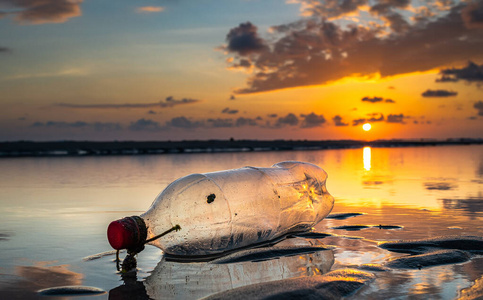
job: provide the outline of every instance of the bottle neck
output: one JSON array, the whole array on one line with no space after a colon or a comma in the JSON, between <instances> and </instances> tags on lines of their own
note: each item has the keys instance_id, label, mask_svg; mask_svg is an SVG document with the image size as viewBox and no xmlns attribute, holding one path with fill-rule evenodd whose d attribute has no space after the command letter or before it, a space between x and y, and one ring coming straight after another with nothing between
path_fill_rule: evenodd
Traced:
<instances>
[{"instance_id":1,"label":"bottle neck","mask_svg":"<svg viewBox=\"0 0 483 300\"><path fill-rule=\"evenodd\" d=\"M122 219L111 222L108 228L108 238L109 242L114 249L118 250L122 249L126 249L132 253L138 253L144 249L144 245L146 241L147 235L147 229L146 225L144 221L141 217L137 216L133 216L129 217L126 217Z\"/></svg>"},{"instance_id":2,"label":"bottle neck","mask_svg":"<svg viewBox=\"0 0 483 300\"><path fill-rule=\"evenodd\" d=\"M147 229L146 225L144 221L141 217L137 216L130 216L132 217L127 217L124 219L128 218L132 220L131 225L132 223L134 224L133 229L133 242L131 246L127 248L128 252L133 252L137 253L143 250L144 249L144 245L146 241L147 235Z\"/></svg>"}]
</instances>

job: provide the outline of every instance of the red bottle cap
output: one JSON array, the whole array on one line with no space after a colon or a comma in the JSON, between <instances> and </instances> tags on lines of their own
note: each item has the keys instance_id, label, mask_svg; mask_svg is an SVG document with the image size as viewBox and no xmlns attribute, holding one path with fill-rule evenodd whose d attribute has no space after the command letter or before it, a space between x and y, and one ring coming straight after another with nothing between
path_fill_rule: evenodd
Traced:
<instances>
[{"instance_id":1,"label":"red bottle cap","mask_svg":"<svg viewBox=\"0 0 483 300\"><path fill-rule=\"evenodd\" d=\"M108 241L113 248L117 250L125 249L132 250L140 248L142 249L147 236L147 229L143 219L137 216L133 216L131 217L126 217L122 219L111 222L108 227L107 232Z\"/></svg>"}]
</instances>

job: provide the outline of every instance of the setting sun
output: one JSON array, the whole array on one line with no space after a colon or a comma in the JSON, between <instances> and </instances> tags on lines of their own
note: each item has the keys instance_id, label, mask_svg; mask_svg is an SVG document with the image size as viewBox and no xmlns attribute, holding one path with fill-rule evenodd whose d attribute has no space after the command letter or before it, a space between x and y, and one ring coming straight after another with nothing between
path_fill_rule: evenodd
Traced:
<instances>
[{"instance_id":1,"label":"setting sun","mask_svg":"<svg viewBox=\"0 0 483 300\"><path fill-rule=\"evenodd\" d=\"M368 131L371 130L371 126L372 127L370 123L364 123L362 127L364 131Z\"/></svg>"}]
</instances>

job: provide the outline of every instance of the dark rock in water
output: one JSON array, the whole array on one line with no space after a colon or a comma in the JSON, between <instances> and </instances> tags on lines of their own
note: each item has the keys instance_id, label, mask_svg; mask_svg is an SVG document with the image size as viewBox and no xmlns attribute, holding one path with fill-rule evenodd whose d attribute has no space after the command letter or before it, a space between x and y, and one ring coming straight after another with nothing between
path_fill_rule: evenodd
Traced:
<instances>
[{"instance_id":1,"label":"dark rock in water","mask_svg":"<svg viewBox=\"0 0 483 300\"><path fill-rule=\"evenodd\" d=\"M388 268L382 265L378 264L363 264L356 267L359 268L357 269L368 271L384 272L389 270Z\"/></svg>"},{"instance_id":2,"label":"dark rock in water","mask_svg":"<svg viewBox=\"0 0 483 300\"><path fill-rule=\"evenodd\" d=\"M300 233L294 234L294 236L299 237L307 238L312 239L317 239L326 237L330 236L334 236L333 235L329 233L325 233L321 232L312 231L310 232L304 233Z\"/></svg>"},{"instance_id":3,"label":"dark rock in water","mask_svg":"<svg viewBox=\"0 0 483 300\"><path fill-rule=\"evenodd\" d=\"M330 219L336 219L341 220L346 219L352 217L363 215L365 214L363 213L333 213L335 214L330 214L325 218Z\"/></svg>"},{"instance_id":4,"label":"dark rock in water","mask_svg":"<svg viewBox=\"0 0 483 300\"><path fill-rule=\"evenodd\" d=\"M309 277L300 277L250 285L233 289L209 296L204 299L229 299L231 300L246 299L338 299L351 295L368 283L375 279L374 274L352 269L343 269L330 272L324 275L320 275Z\"/></svg>"},{"instance_id":5,"label":"dark rock in water","mask_svg":"<svg viewBox=\"0 0 483 300\"><path fill-rule=\"evenodd\" d=\"M352 231L370 228L389 229L401 229L405 227L398 225L385 225L379 224L381 225L344 225L340 226L332 227L332 229L337 229L352 230Z\"/></svg>"},{"instance_id":6,"label":"dark rock in water","mask_svg":"<svg viewBox=\"0 0 483 300\"><path fill-rule=\"evenodd\" d=\"M83 286L61 286L59 287L55 287L43 289L38 291L38 294L45 296L59 296L80 295L94 295L101 294L105 293L105 291L101 289L95 287Z\"/></svg>"},{"instance_id":7,"label":"dark rock in water","mask_svg":"<svg viewBox=\"0 0 483 300\"><path fill-rule=\"evenodd\" d=\"M385 225L379 224L381 225L375 225L371 227L382 229L401 229L405 227L398 225Z\"/></svg>"},{"instance_id":8,"label":"dark rock in water","mask_svg":"<svg viewBox=\"0 0 483 300\"><path fill-rule=\"evenodd\" d=\"M4 241L9 240L10 236L9 234L5 233L0 233L0 241L4 240L6 240Z\"/></svg>"},{"instance_id":9,"label":"dark rock in water","mask_svg":"<svg viewBox=\"0 0 483 300\"><path fill-rule=\"evenodd\" d=\"M243 250L214 260L210 263L217 264L236 263L240 262L253 261L261 261L273 259L285 256L291 256L303 254L313 253L319 251L329 251L331 250L322 246L301 246L295 245L293 246L286 246L268 247Z\"/></svg>"},{"instance_id":10,"label":"dark rock in water","mask_svg":"<svg viewBox=\"0 0 483 300\"><path fill-rule=\"evenodd\" d=\"M379 247L390 251L406 253L423 253L440 249L452 249L463 250L476 253L483 253L483 237L475 236L448 236L444 237L439 237L417 240L404 240L393 242L383 242L379 244Z\"/></svg>"},{"instance_id":11,"label":"dark rock in water","mask_svg":"<svg viewBox=\"0 0 483 300\"><path fill-rule=\"evenodd\" d=\"M345 230L354 231L364 229L370 228L372 226L366 225L344 225L340 226L332 227L332 229L341 229Z\"/></svg>"},{"instance_id":12,"label":"dark rock in water","mask_svg":"<svg viewBox=\"0 0 483 300\"><path fill-rule=\"evenodd\" d=\"M430 267L439 265L460 263L468 261L470 259L470 255L467 252L459 250L441 250L428 253L416 255L405 256L396 258L386 263L386 266L391 268L406 269L421 269L426 267Z\"/></svg>"}]
</instances>

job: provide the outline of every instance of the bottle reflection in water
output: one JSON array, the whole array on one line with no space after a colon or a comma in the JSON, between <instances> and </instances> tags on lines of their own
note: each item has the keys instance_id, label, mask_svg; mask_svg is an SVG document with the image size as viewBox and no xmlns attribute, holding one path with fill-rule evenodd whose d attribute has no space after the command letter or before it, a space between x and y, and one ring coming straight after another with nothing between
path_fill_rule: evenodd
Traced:
<instances>
[{"instance_id":1,"label":"bottle reflection in water","mask_svg":"<svg viewBox=\"0 0 483 300\"><path fill-rule=\"evenodd\" d=\"M250 261L235 263L220 264L210 263L183 263L168 261L163 257L151 274L144 282L147 295L153 299L196 299L227 290L247 285L303 276L311 276L324 274L328 272L334 263L334 255L332 250L323 250L310 253L282 257L261 261Z\"/></svg>"}]
</instances>

